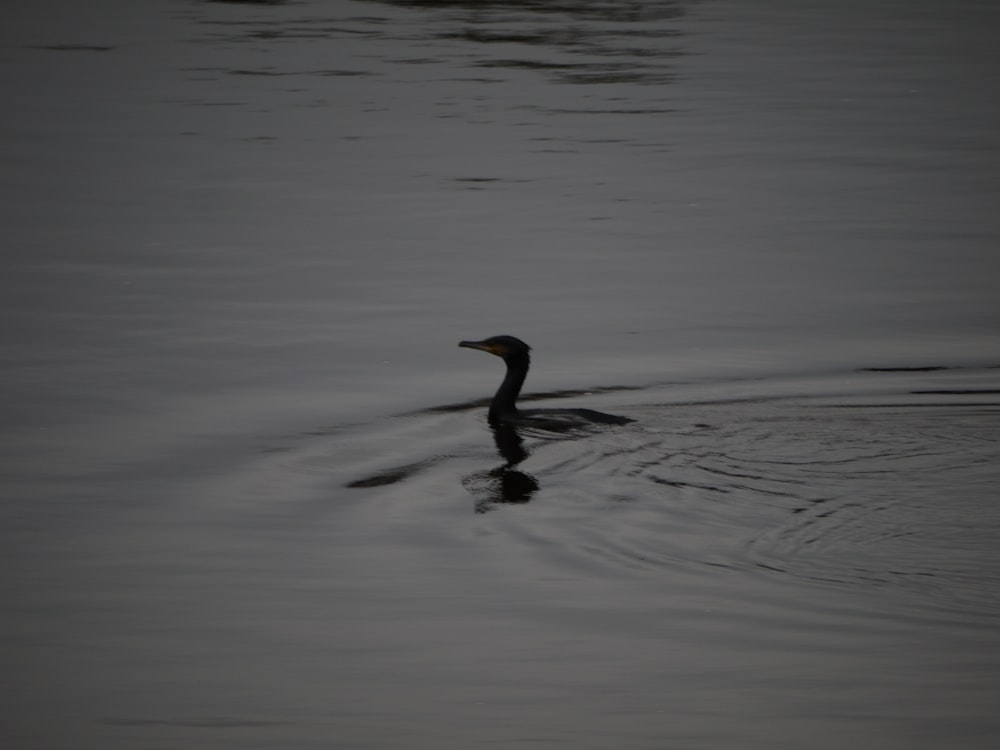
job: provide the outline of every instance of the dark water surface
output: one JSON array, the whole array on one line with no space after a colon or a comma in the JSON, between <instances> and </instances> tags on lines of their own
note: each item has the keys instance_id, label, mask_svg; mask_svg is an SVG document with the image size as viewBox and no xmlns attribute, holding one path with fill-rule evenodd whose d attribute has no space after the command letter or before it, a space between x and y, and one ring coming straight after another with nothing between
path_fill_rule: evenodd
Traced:
<instances>
[{"instance_id":1,"label":"dark water surface","mask_svg":"<svg viewBox=\"0 0 1000 750\"><path fill-rule=\"evenodd\" d=\"M3 260L0 464L5 748L172 748L994 748L1000 740L1000 350L997 23L994 3L586 2L106 2L25 5L0 28ZM501 379L501 362L455 344L506 332L536 347L526 395L539 405L596 408L636 420L623 426L561 436L535 430L491 433L483 402Z\"/></svg>"}]
</instances>

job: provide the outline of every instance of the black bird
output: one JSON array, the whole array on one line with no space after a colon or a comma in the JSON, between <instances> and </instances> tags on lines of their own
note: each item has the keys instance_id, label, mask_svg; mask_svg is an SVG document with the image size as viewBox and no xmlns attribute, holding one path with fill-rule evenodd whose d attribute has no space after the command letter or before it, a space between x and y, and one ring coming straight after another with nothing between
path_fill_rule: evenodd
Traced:
<instances>
[{"instance_id":1,"label":"black bird","mask_svg":"<svg viewBox=\"0 0 1000 750\"><path fill-rule=\"evenodd\" d=\"M488 413L488 420L491 425L516 425L531 426L554 431L568 431L595 425L620 425L634 421L628 418L588 409L535 409L519 410L515 403L529 370L531 348L524 342L512 336L501 335L491 337L481 341L460 341L459 346L488 352L503 359L507 368L505 377L493 398Z\"/></svg>"}]
</instances>

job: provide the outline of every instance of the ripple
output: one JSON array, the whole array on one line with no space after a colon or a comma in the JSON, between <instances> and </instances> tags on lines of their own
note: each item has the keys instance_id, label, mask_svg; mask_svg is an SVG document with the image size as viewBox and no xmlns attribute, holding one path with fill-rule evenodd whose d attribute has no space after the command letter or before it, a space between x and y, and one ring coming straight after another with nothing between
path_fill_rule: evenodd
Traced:
<instances>
[{"instance_id":1,"label":"ripple","mask_svg":"<svg viewBox=\"0 0 1000 750\"><path fill-rule=\"evenodd\" d=\"M614 579L670 575L706 576L716 571L895 596L929 609L958 609L996 616L1000 579L1000 555L995 549L1000 520L993 506L1000 473L1000 403L980 400L996 392L982 381L996 378L996 371L934 370L884 373L860 372L851 377L664 386L644 389L595 389L586 396L586 405L611 409L637 419L633 424L581 435L559 436L533 431L506 436L517 443L505 446L484 424L479 402L436 407L367 425L322 432L279 459L284 469L333 477L382 515L405 502L407 517L418 518L421 510L446 524L432 535L437 546L471 526L457 520L471 509L503 521L483 521L492 534L501 530L512 555L552 574L602 576ZM546 393L547 399L574 401L582 392Z\"/></svg>"}]
</instances>

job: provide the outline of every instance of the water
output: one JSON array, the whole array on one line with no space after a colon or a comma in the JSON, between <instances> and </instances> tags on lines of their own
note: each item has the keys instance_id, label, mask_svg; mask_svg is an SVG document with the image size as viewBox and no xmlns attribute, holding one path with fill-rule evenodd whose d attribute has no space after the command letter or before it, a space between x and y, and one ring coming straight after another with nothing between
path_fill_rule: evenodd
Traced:
<instances>
[{"instance_id":1,"label":"water","mask_svg":"<svg viewBox=\"0 0 1000 750\"><path fill-rule=\"evenodd\" d=\"M185 2L24 8L4 25L0 62L8 113L3 122L3 490L5 746L24 748L588 747L601 748L995 747L998 686L1000 361L999 346L995 9L990 4L736 3ZM455 344L499 333L521 336L536 348L525 394L539 405L584 406L631 417L635 423L579 435L491 434L483 405L501 377L501 362Z\"/></svg>"}]
</instances>

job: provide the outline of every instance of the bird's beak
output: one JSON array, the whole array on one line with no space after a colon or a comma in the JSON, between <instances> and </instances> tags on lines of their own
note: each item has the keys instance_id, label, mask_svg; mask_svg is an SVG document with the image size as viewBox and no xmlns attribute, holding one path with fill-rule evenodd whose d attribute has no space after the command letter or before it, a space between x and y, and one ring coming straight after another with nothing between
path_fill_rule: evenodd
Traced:
<instances>
[{"instance_id":1,"label":"bird's beak","mask_svg":"<svg viewBox=\"0 0 1000 750\"><path fill-rule=\"evenodd\" d=\"M475 349L497 355L498 353L495 348L483 342L471 341L461 341L458 345L459 347Z\"/></svg>"}]
</instances>

